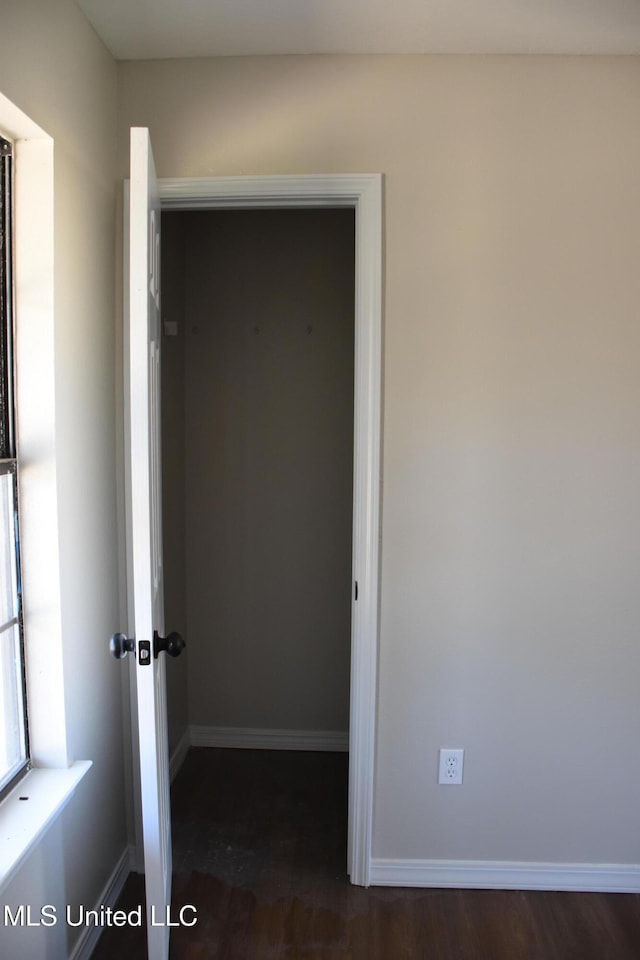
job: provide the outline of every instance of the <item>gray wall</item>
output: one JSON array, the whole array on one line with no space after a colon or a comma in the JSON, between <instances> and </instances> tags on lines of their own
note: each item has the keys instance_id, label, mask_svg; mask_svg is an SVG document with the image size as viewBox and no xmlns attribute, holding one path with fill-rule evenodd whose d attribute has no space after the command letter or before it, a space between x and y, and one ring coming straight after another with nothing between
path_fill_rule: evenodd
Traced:
<instances>
[{"instance_id":1,"label":"gray wall","mask_svg":"<svg viewBox=\"0 0 640 960\"><path fill-rule=\"evenodd\" d=\"M228 211L163 216L165 316L175 309L175 293L166 298L168 272L183 263L183 309L171 315L179 324L179 337L165 339L163 410L177 428L177 414L184 404L184 501L180 502L173 453L180 453L180 439L165 438L165 513L167 531L180 527L184 509L189 720L196 725L304 730L347 730L349 707L353 426L354 217L350 210ZM171 366L184 350L184 372ZM184 570L173 573L181 584Z\"/></svg>"},{"instance_id":2,"label":"gray wall","mask_svg":"<svg viewBox=\"0 0 640 960\"><path fill-rule=\"evenodd\" d=\"M160 176L185 176L382 171L385 176L384 431L381 609L374 840L376 857L640 863L636 816L640 799L639 700L640 564L640 348L638 251L640 142L638 111L640 59L633 57L247 57L121 65L121 140L130 122L149 124ZM461 789L437 786L438 746L466 748L465 782Z\"/></svg>"}]
</instances>

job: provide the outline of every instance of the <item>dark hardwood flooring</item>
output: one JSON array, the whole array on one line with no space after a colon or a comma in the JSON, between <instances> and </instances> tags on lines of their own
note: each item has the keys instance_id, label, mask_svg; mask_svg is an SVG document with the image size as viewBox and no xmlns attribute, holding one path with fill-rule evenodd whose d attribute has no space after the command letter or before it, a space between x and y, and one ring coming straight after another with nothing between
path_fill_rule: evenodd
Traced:
<instances>
[{"instance_id":1,"label":"dark hardwood flooring","mask_svg":"<svg viewBox=\"0 0 640 960\"><path fill-rule=\"evenodd\" d=\"M171 960L640 960L640 895L616 894L362 888L350 886L346 874L347 754L192 749L172 789L174 868L172 918L177 921L181 907L193 904L199 918L194 927L178 926L171 933ZM136 927L105 928L92 960L146 960L145 931ZM117 907L131 910L144 901L143 879L131 874Z\"/></svg>"}]
</instances>

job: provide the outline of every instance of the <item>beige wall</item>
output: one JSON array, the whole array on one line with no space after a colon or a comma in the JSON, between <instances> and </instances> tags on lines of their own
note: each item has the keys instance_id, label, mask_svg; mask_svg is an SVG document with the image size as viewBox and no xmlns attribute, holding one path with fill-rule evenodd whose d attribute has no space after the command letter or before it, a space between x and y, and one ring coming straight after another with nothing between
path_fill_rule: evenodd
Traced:
<instances>
[{"instance_id":1,"label":"beige wall","mask_svg":"<svg viewBox=\"0 0 640 960\"><path fill-rule=\"evenodd\" d=\"M117 66L71 0L2 0L0 14L3 48L0 63L0 91L54 139L56 457L65 692L70 759L92 759L94 764L59 820L29 858L2 898L4 903L31 903L37 911L44 903L94 906L127 844L121 691L122 669L108 657L107 639L120 626L116 508L114 380L114 270L115 162ZM67 958L80 931L60 924L56 928L0 930L0 954L14 958Z\"/></svg>"},{"instance_id":2,"label":"beige wall","mask_svg":"<svg viewBox=\"0 0 640 960\"><path fill-rule=\"evenodd\" d=\"M640 785L639 723L640 533L640 349L638 248L640 216L639 60L635 58L281 57L123 64L120 75L120 143L131 122L150 126L159 176L383 171L385 178L384 436L381 613L374 853L388 857L640 862L636 824ZM465 784L459 789L437 787L437 750L440 745L466 748Z\"/></svg>"},{"instance_id":3,"label":"beige wall","mask_svg":"<svg viewBox=\"0 0 640 960\"><path fill-rule=\"evenodd\" d=\"M186 621L188 638L189 720L193 725L344 732L348 731L351 589L354 284L354 216L352 210L300 210L292 211L217 211L163 216L163 261L184 293L180 308L165 268L163 276L164 316L178 322L178 337L164 339L165 370L163 396L166 424L184 432L184 497L181 501L172 458L180 453L181 436L165 436L165 554L174 550L167 537L185 515L185 570L165 568L169 594L186 574ZM182 351L185 369L176 376L173 364ZM176 264L184 263L182 283L176 276ZM184 420L178 425L176 415L182 407Z\"/></svg>"}]
</instances>

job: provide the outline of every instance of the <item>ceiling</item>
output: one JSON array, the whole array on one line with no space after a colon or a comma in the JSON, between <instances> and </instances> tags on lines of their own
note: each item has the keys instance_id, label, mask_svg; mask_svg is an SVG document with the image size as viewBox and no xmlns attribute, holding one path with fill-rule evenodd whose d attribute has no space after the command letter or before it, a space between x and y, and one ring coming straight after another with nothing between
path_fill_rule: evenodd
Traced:
<instances>
[{"instance_id":1,"label":"ceiling","mask_svg":"<svg viewBox=\"0 0 640 960\"><path fill-rule=\"evenodd\" d=\"M640 0L76 0L117 60L238 55L356 53L640 54Z\"/></svg>"}]
</instances>

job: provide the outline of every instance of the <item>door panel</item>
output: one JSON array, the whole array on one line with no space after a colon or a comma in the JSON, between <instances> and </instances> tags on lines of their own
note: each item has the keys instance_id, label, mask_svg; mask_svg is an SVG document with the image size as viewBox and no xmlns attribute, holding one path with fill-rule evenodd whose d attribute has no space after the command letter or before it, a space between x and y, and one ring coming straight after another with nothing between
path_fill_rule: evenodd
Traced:
<instances>
[{"instance_id":1,"label":"door panel","mask_svg":"<svg viewBox=\"0 0 640 960\"><path fill-rule=\"evenodd\" d=\"M154 635L164 635L162 555L160 411L160 206L148 130L132 127L129 221L129 312L127 337L129 360L128 418L129 432L129 510L130 564L128 587L132 592L133 632L136 647L135 674L145 878L146 887L148 951L149 960L167 960L170 933L167 923L171 892L171 853L168 745L164 655L154 655Z\"/></svg>"}]
</instances>

